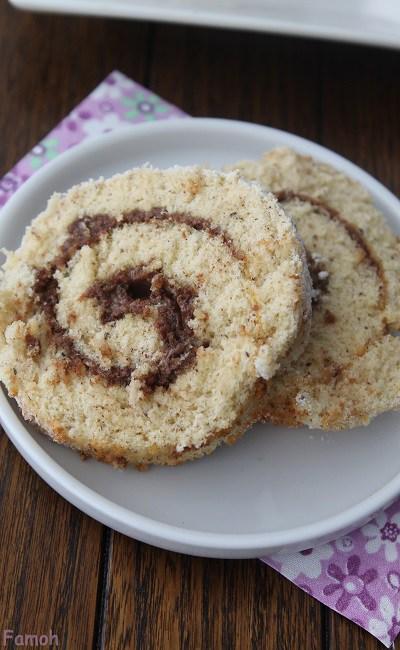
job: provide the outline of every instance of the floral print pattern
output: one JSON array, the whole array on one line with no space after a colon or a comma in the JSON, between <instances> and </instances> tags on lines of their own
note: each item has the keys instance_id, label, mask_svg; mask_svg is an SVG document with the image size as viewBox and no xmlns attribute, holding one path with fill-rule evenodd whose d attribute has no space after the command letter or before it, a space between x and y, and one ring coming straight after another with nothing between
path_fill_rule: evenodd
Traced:
<instances>
[{"instance_id":1,"label":"floral print pattern","mask_svg":"<svg viewBox=\"0 0 400 650\"><path fill-rule=\"evenodd\" d=\"M337 611L368 631L380 640L386 647L391 647L395 639L400 634L400 498L382 512L376 514L372 520L360 528L332 542L301 553L279 553L263 558L263 561L287 577L307 593Z\"/></svg>"},{"instance_id":2,"label":"floral print pattern","mask_svg":"<svg viewBox=\"0 0 400 650\"><path fill-rule=\"evenodd\" d=\"M351 553L354 547L354 543L351 537L349 536L345 536L335 541L335 545L338 552L341 553Z\"/></svg>"},{"instance_id":3,"label":"floral print pattern","mask_svg":"<svg viewBox=\"0 0 400 650\"><path fill-rule=\"evenodd\" d=\"M330 596L339 590L340 594L335 604L335 608L342 613L348 606L353 597L358 598L365 608L371 611L376 609L376 602L369 592L367 586L377 578L377 571L373 568L368 569L365 573L360 574L360 567L361 561L359 556L354 555L347 560L345 573L335 562L328 565L327 572L328 576L334 579L335 582L328 584L323 590L324 595Z\"/></svg>"},{"instance_id":4,"label":"floral print pattern","mask_svg":"<svg viewBox=\"0 0 400 650\"><path fill-rule=\"evenodd\" d=\"M381 596L379 603L379 610L380 618L372 617L369 621L368 626L368 630L388 647L393 643L397 635L400 631L400 606L397 607L396 613L395 611L394 605L388 596Z\"/></svg>"},{"instance_id":5,"label":"floral print pattern","mask_svg":"<svg viewBox=\"0 0 400 650\"><path fill-rule=\"evenodd\" d=\"M387 575L387 581L391 588L396 592L400 592L400 573L397 571L390 571Z\"/></svg>"},{"instance_id":6,"label":"floral print pattern","mask_svg":"<svg viewBox=\"0 0 400 650\"><path fill-rule=\"evenodd\" d=\"M135 93L131 96L128 96L123 99L123 105L127 107L128 109L124 116L128 119L136 119L141 117L144 120L155 120L166 111L165 103L157 96L149 93L139 92L140 93Z\"/></svg>"},{"instance_id":7,"label":"floral print pattern","mask_svg":"<svg viewBox=\"0 0 400 650\"><path fill-rule=\"evenodd\" d=\"M31 168L34 172L48 161L53 159L61 153L58 147L59 143L56 137L48 137L33 148L30 153L30 162Z\"/></svg>"},{"instance_id":8,"label":"floral print pattern","mask_svg":"<svg viewBox=\"0 0 400 650\"><path fill-rule=\"evenodd\" d=\"M277 560L281 559L281 565L280 572L289 579L293 580L301 574L309 578L317 578L321 575L322 567L322 561L330 558L333 554L333 550L330 545L325 545L312 549L305 550L289 556L285 555L280 555L272 556Z\"/></svg>"},{"instance_id":9,"label":"floral print pattern","mask_svg":"<svg viewBox=\"0 0 400 650\"><path fill-rule=\"evenodd\" d=\"M302 590L341 613L376 636L389 648L400 631L400 499L361 528L331 543L296 553L278 553L261 559L291 580ZM4 205L17 189L39 168L64 151L90 137L129 124L135 124L154 120L187 117L184 113L115 70L94 91L8 173L0 181L0 207Z\"/></svg>"},{"instance_id":10,"label":"floral print pattern","mask_svg":"<svg viewBox=\"0 0 400 650\"><path fill-rule=\"evenodd\" d=\"M365 547L366 552L370 554L374 554L383 546L385 557L388 562L395 562L398 558L400 547L400 512L395 513L390 519L384 511L376 516L375 520L362 527L361 531L367 540Z\"/></svg>"},{"instance_id":11,"label":"floral print pattern","mask_svg":"<svg viewBox=\"0 0 400 650\"><path fill-rule=\"evenodd\" d=\"M78 106L19 162L9 173L0 180L0 207L4 205L21 184L40 168L64 151L90 137L131 124L136 124L153 120L168 119L186 116L183 112L133 81L118 71L114 71Z\"/></svg>"}]
</instances>

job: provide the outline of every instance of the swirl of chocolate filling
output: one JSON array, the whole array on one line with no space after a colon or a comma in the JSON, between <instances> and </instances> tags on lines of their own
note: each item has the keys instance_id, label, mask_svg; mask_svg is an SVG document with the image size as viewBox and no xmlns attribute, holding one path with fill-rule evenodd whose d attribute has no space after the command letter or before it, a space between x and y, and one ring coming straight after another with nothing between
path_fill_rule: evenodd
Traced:
<instances>
[{"instance_id":1,"label":"swirl of chocolate filling","mask_svg":"<svg viewBox=\"0 0 400 650\"><path fill-rule=\"evenodd\" d=\"M362 252L364 261L372 268L376 274L379 281L379 308L384 309L387 299L387 291L385 274L380 262L375 256L366 240L364 238L361 230L349 222L336 210L320 199L311 196L305 193L288 190L282 190L274 193L278 201L282 203L296 200L310 204L318 211L323 214L328 218L342 226L350 238ZM307 261L314 288L317 292L317 296L327 292L329 283L328 277L324 274L325 268L318 259L316 260L307 250ZM318 303L318 297L314 302Z\"/></svg>"},{"instance_id":2,"label":"swirl of chocolate filling","mask_svg":"<svg viewBox=\"0 0 400 650\"><path fill-rule=\"evenodd\" d=\"M167 388L177 377L179 373L193 364L199 347L208 347L208 341L199 341L189 324L194 312L195 291L189 286L176 286L168 281L161 271L147 271L142 267L130 267L118 272L108 279L96 281L81 297L96 300L100 308L102 324L115 321L130 313L147 316L156 309L155 325L163 345L162 355L141 379L143 392L149 394L159 387ZM36 270L36 278L33 288L36 306L44 313L53 343L62 353L67 369L79 372L83 369L90 374L101 377L109 385L128 386L134 367L116 365L106 368L80 351L66 329L59 324L56 313L60 290L54 272L66 266L75 253L84 246L98 243L102 237L114 230L128 224L156 221L166 221L187 225L193 229L205 231L212 237L219 237L236 259L242 259L242 254L236 249L227 233L203 219L199 219L184 213L170 213L160 207L148 211L134 210L125 214L120 221L108 215L84 216L71 223L68 228L68 236L53 261L45 267Z\"/></svg>"}]
</instances>

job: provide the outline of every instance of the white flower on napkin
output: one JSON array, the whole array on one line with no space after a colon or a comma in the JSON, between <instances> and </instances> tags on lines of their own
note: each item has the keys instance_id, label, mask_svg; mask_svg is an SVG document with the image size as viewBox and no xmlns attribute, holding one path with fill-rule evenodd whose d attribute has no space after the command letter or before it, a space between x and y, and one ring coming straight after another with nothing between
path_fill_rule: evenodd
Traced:
<instances>
[{"instance_id":1,"label":"white flower on napkin","mask_svg":"<svg viewBox=\"0 0 400 650\"><path fill-rule=\"evenodd\" d=\"M93 99L99 100L104 99L112 99L119 100L122 94L120 85L111 86L111 85L102 84L96 88L91 95Z\"/></svg>"},{"instance_id":2,"label":"white flower on napkin","mask_svg":"<svg viewBox=\"0 0 400 650\"><path fill-rule=\"evenodd\" d=\"M302 573L309 578L316 579L321 575L322 569L322 560L330 559L333 554L333 548L331 544L326 544L316 548L290 554L280 552L272 556L272 560L280 564L280 572L286 577L292 581Z\"/></svg>"},{"instance_id":3,"label":"white flower on napkin","mask_svg":"<svg viewBox=\"0 0 400 650\"><path fill-rule=\"evenodd\" d=\"M136 86L133 82L122 74L115 71L108 76L98 87L93 90L90 96L91 98L96 100L107 99L113 99L117 100L121 98L124 90L131 91Z\"/></svg>"},{"instance_id":4,"label":"white flower on napkin","mask_svg":"<svg viewBox=\"0 0 400 650\"><path fill-rule=\"evenodd\" d=\"M121 126L121 121L119 117L114 113L110 113L105 115L102 119L87 119L82 122L82 128L87 136L92 136L100 134L114 129Z\"/></svg>"},{"instance_id":5,"label":"white flower on napkin","mask_svg":"<svg viewBox=\"0 0 400 650\"><path fill-rule=\"evenodd\" d=\"M378 638L388 647L390 646L397 634L400 623L400 605L395 616L395 612L394 607L388 596L381 596L379 603L379 609L383 619L372 618L369 620L368 627L369 632Z\"/></svg>"},{"instance_id":6,"label":"white flower on napkin","mask_svg":"<svg viewBox=\"0 0 400 650\"><path fill-rule=\"evenodd\" d=\"M347 536L345 536L335 541L335 544L338 551L344 553L351 553L354 547L354 543L351 537Z\"/></svg>"},{"instance_id":7,"label":"white flower on napkin","mask_svg":"<svg viewBox=\"0 0 400 650\"><path fill-rule=\"evenodd\" d=\"M378 515L373 522L367 524L361 528L361 532L368 540L365 546L366 552L370 554L376 553L382 546L384 547L385 557L388 562L393 562L397 560L398 556L398 544L400 544L400 512L395 514L390 518L383 512Z\"/></svg>"}]
</instances>

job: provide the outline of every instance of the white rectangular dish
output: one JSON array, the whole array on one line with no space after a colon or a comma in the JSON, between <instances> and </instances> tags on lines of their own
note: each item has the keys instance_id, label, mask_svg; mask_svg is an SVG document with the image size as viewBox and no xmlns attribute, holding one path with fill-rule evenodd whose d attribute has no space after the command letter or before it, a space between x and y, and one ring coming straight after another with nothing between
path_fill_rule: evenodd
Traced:
<instances>
[{"instance_id":1,"label":"white rectangular dish","mask_svg":"<svg viewBox=\"0 0 400 650\"><path fill-rule=\"evenodd\" d=\"M353 42L396 48L400 48L400 3L396 0L337 0L333 3L329 0L70 0L66 3L59 0L9 0L18 8L39 11L127 18L260 31Z\"/></svg>"}]
</instances>

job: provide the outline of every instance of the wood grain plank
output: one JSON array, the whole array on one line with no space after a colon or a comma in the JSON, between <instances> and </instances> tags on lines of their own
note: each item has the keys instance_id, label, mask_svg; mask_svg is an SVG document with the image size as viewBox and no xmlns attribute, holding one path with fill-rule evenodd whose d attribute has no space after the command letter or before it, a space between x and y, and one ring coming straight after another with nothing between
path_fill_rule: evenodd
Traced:
<instances>
[{"instance_id":1,"label":"wood grain plank","mask_svg":"<svg viewBox=\"0 0 400 650\"><path fill-rule=\"evenodd\" d=\"M0 112L0 131L4 138L0 148L0 175L5 172L52 128L108 74L114 69L120 69L139 81L143 81L147 63L148 23L65 16L36 14L18 11L9 6L6 0L0 0L0 68L3 90L3 99Z\"/></svg>"},{"instance_id":2,"label":"wood grain plank","mask_svg":"<svg viewBox=\"0 0 400 650\"><path fill-rule=\"evenodd\" d=\"M325 44L321 53L321 67L322 89L321 93L322 119L321 142L349 158L377 177L396 193L400 195L400 86L397 82L400 76L400 53L376 48L361 48L356 46Z\"/></svg>"},{"instance_id":3,"label":"wood grain plank","mask_svg":"<svg viewBox=\"0 0 400 650\"><path fill-rule=\"evenodd\" d=\"M18 633L47 634L50 628L57 634L61 648L90 648L93 637L102 526L79 512L56 494L33 472L1 431L0 436L0 511L1 515L0 536L0 630L9 629Z\"/></svg>"},{"instance_id":4,"label":"wood grain plank","mask_svg":"<svg viewBox=\"0 0 400 650\"><path fill-rule=\"evenodd\" d=\"M330 643L329 650L357 649L358 650L382 650L383 646L381 642L349 620L345 619L329 609L328 611L328 624ZM395 648L399 648L398 643Z\"/></svg>"},{"instance_id":5,"label":"wood grain plank","mask_svg":"<svg viewBox=\"0 0 400 650\"><path fill-rule=\"evenodd\" d=\"M206 649L253 650L268 650L302 648L309 650L320 650L321 627L319 603L301 594L297 588L259 561L222 561L188 557L160 550L132 541L121 535L113 534L110 563L113 569L109 574L103 648L146 650L154 648L192 650Z\"/></svg>"},{"instance_id":6,"label":"wood grain plank","mask_svg":"<svg viewBox=\"0 0 400 650\"><path fill-rule=\"evenodd\" d=\"M319 62L320 43L293 38L283 38L270 35L221 30L203 30L164 25L156 27L152 70L149 80L153 90L177 104L191 115L229 118L252 121L288 130L311 139L318 139L320 121Z\"/></svg>"}]
</instances>

